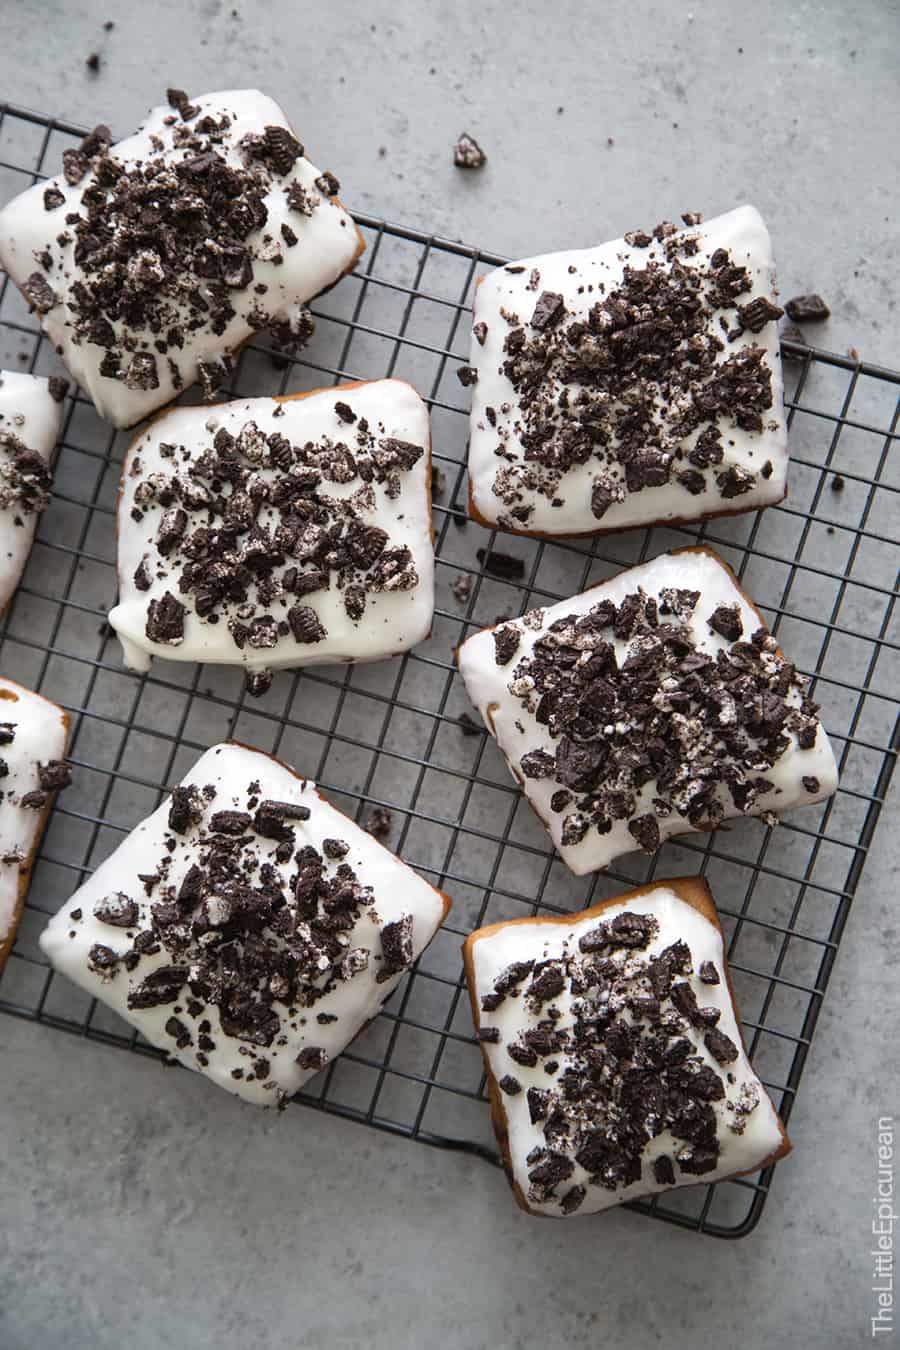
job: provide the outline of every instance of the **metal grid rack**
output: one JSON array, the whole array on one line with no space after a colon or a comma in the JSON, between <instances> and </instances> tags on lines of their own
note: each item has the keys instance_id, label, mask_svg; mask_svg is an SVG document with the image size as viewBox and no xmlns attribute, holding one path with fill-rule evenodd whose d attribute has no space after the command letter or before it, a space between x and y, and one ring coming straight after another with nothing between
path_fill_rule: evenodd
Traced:
<instances>
[{"instance_id":1,"label":"metal grid rack","mask_svg":"<svg viewBox=\"0 0 900 1350\"><path fill-rule=\"evenodd\" d=\"M749 1051L785 1120L789 1119L839 944L886 793L900 740L896 528L900 470L896 454L899 374L813 349L785 344L792 465L790 500L779 507L694 528L654 528L599 540L543 543L496 537L465 518L465 395L454 374L467 355L469 306L476 275L504 259L418 231L357 215L368 248L356 272L316 304L317 334L301 357L286 361L257 343L243 350L232 393L290 392L349 379L392 375L412 380L432 407L436 477L437 610L431 639L398 661L279 674L262 700L245 699L239 670L158 662L148 677L127 673L104 617L116 594L113 506L126 437L102 424L82 395L68 400L52 503L42 518L26 576L0 628L0 670L63 704L72 714L75 782L56 805L37 863L17 944L0 985L0 1010L159 1058L127 1025L52 974L35 944L43 923L209 743L231 735L280 756L319 782L334 802L363 822L373 804L393 811L392 847L455 900L448 922L374 1023L300 1097L309 1105L404 1136L497 1160L462 979L459 944L472 927L501 918L575 910L656 876L704 872L719 903ZM811 679L841 765L841 790L831 802L793 813L776 831L746 819L714 834L671 841L652 859L630 856L601 876L576 880L556 858L489 738L458 720L467 703L453 666L452 650L472 629L572 593L648 556L701 539L728 560L791 656ZM750 1231L760 1216L772 1180L772 1168L751 1178L675 1191L633 1208L697 1231L736 1238ZM56 170L62 152L83 130L6 105L0 109L0 200ZM4 278L0 298L0 366L50 373L57 361L14 288ZM478 565L475 551L495 545L525 562L521 581L503 582ZM461 575L471 578L471 594L461 602L451 585Z\"/></svg>"}]
</instances>

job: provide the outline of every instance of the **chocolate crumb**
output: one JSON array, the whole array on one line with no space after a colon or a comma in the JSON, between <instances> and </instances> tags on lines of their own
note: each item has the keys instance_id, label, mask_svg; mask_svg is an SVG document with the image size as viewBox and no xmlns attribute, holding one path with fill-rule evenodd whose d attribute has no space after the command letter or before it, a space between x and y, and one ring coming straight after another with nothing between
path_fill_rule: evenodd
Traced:
<instances>
[{"instance_id":1,"label":"chocolate crumb","mask_svg":"<svg viewBox=\"0 0 900 1350\"><path fill-rule=\"evenodd\" d=\"M456 599L460 604L467 604L471 593L472 579L471 575L467 573L460 573L454 579L452 583L451 588Z\"/></svg>"},{"instance_id":2,"label":"chocolate crumb","mask_svg":"<svg viewBox=\"0 0 900 1350\"><path fill-rule=\"evenodd\" d=\"M671 1158L664 1154L654 1159L652 1166L655 1182L662 1186L674 1186L676 1179L673 1164Z\"/></svg>"},{"instance_id":3,"label":"chocolate crumb","mask_svg":"<svg viewBox=\"0 0 900 1350\"><path fill-rule=\"evenodd\" d=\"M732 1063L738 1058L739 1052L738 1048L731 1039L717 1028L713 1028L704 1035L704 1044L716 1061L723 1065Z\"/></svg>"},{"instance_id":4,"label":"chocolate crumb","mask_svg":"<svg viewBox=\"0 0 900 1350\"><path fill-rule=\"evenodd\" d=\"M785 303L785 310L789 318L796 323L811 322L821 322L830 317L830 308L822 297L816 293L794 296Z\"/></svg>"},{"instance_id":5,"label":"chocolate crumb","mask_svg":"<svg viewBox=\"0 0 900 1350\"><path fill-rule=\"evenodd\" d=\"M478 1029L477 1038L481 1043L497 1043L501 1040L499 1027L493 1026L491 1027L482 1027Z\"/></svg>"},{"instance_id":6,"label":"chocolate crumb","mask_svg":"<svg viewBox=\"0 0 900 1350\"><path fill-rule=\"evenodd\" d=\"M456 167L464 169L481 169L487 161L486 153L470 134L463 132L453 146L453 162Z\"/></svg>"},{"instance_id":7,"label":"chocolate crumb","mask_svg":"<svg viewBox=\"0 0 900 1350\"><path fill-rule=\"evenodd\" d=\"M72 782L72 771L70 766L63 761L54 760L38 765L38 778L40 787L46 791L59 791L69 786Z\"/></svg>"},{"instance_id":8,"label":"chocolate crumb","mask_svg":"<svg viewBox=\"0 0 900 1350\"><path fill-rule=\"evenodd\" d=\"M412 963L414 954L412 938L413 930L413 918L411 914L403 914L401 918L384 926L381 931L382 965L376 977L377 982L381 983L406 970Z\"/></svg>"},{"instance_id":9,"label":"chocolate crumb","mask_svg":"<svg viewBox=\"0 0 900 1350\"><path fill-rule=\"evenodd\" d=\"M310 1070L317 1071L321 1070L327 1062L326 1052L321 1047L305 1046L296 1058L296 1062L299 1067L306 1071Z\"/></svg>"},{"instance_id":10,"label":"chocolate crumb","mask_svg":"<svg viewBox=\"0 0 900 1350\"><path fill-rule=\"evenodd\" d=\"M520 646L521 633L514 625L506 625L494 629L492 634L495 646L495 661L498 666L505 666L510 662Z\"/></svg>"},{"instance_id":11,"label":"chocolate crumb","mask_svg":"<svg viewBox=\"0 0 900 1350\"><path fill-rule=\"evenodd\" d=\"M392 812L388 808L381 806L375 806L370 812L365 827L368 832L378 839L384 839L390 834L393 822Z\"/></svg>"},{"instance_id":12,"label":"chocolate crumb","mask_svg":"<svg viewBox=\"0 0 900 1350\"><path fill-rule=\"evenodd\" d=\"M743 624L738 603L718 605L708 620L708 625L711 630L724 637L730 642L737 642L743 634Z\"/></svg>"}]
</instances>

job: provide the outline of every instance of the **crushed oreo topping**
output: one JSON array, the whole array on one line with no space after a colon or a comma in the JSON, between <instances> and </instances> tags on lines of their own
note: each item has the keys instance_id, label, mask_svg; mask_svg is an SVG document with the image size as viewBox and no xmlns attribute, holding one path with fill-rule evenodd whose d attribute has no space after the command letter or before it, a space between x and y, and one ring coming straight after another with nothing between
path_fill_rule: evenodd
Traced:
<instances>
[{"instance_id":1,"label":"crushed oreo topping","mask_svg":"<svg viewBox=\"0 0 900 1350\"><path fill-rule=\"evenodd\" d=\"M518 398L514 416L498 426L494 408L486 414L500 439L493 489L513 523L526 524L531 511L525 493L539 494L561 509L566 503L560 487L567 472L577 465L594 465L591 510L597 520L628 494L670 484L695 497L715 485L725 498L738 497L756 485L756 472L727 469L717 477L691 451L705 436L727 437L730 427L761 435L765 416L773 405L772 372L765 348L752 343L728 350L743 333L758 334L783 314L779 307L763 296L747 300L753 284L749 270L725 248L706 258L692 233L665 222L652 232L634 231L625 236L626 244L647 254L626 264L621 282L609 285L585 280L576 290L595 296L587 314L571 312L562 293L541 290L530 313L500 310L506 326L499 374L508 378ZM696 223L696 212L684 218Z\"/></svg>"},{"instance_id":2,"label":"crushed oreo topping","mask_svg":"<svg viewBox=\"0 0 900 1350\"><path fill-rule=\"evenodd\" d=\"M374 890L364 885L347 859L350 850L345 840L329 839L318 849L299 828L311 813L306 803L263 796L259 782L251 782L233 800L221 801L212 786L179 785L169 802L169 832L144 879L148 899L142 902L116 891L95 901L94 918L126 933L131 945L118 953L101 943L91 949L88 966L106 980L128 974L127 1006L133 1010L164 1008L171 1016L167 1031L180 1049L211 1058L219 1041L238 1041L248 1058L243 1074L274 1086L270 1066L288 1029L314 1021L323 1026L337 1020L338 1012L320 1012L323 999L373 965L379 982L387 982L409 967L414 956L412 913L386 924L376 915ZM319 1047L306 1046L298 1061L304 1069L318 1067ZM171 864L181 850L191 865L174 875ZM217 1008L219 1033L213 1039L208 1011ZM375 951L357 944L364 933Z\"/></svg>"},{"instance_id":3,"label":"crushed oreo topping","mask_svg":"<svg viewBox=\"0 0 900 1350\"><path fill-rule=\"evenodd\" d=\"M14 508L16 513L23 516L39 514L49 503L53 477L43 458L36 452L32 450L10 429L0 426L0 509Z\"/></svg>"},{"instance_id":4,"label":"crushed oreo topping","mask_svg":"<svg viewBox=\"0 0 900 1350\"><path fill-rule=\"evenodd\" d=\"M272 192L285 190L290 208L310 216L323 198L288 180L304 150L289 128L272 124L237 141L233 116L221 108L202 113L183 90L169 89L165 134L151 136L149 148L140 158L127 161L119 156L108 127L99 126L77 146L62 154L65 183L81 190L69 203L64 241L73 245L76 274L66 290L67 323L71 325L73 341L102 347L101 375L138 391L157 388L165 371L178 390L192 371L183 368L181 354L189 335L195 350L207 335L210 349L217 349L236 315L236 295L265 293L266 284L258 282L257 265L283 262L281 250L297 243L296 231L285 225L278 241L264 231L270 214L265 200ZM230 352L219 357L200 357L198 375L206 397L212 397L228 373ZM53 288L41 273L34 273L23 287L30 302L43 314L58 300ZM44 208L51 215L66 202L66 194L51 183L44 191ZM338 190L334 175L324 174L317 181L318 190L328 197ZM271 318L256 307L263 321L254 326L271 327Z\"/></svg>"},{"instance_id":5,"label":"crushed oreo topping","mask_svg":"<svg viewBox=\"0 0 900 1350\"><path fill-rule=\"evenodd\" d=\"M565 943L562 955L518 964L501 973L494 986L506 996L532 977L521 997L530 1014L517 1038L502 1047L498 1027L486 1026L479 1035L504 1093L515 1096L524 1091L529 1121L543 1136L527 1156L529 1202L556 1205L564 1215L575 1211L594 1188L617 1192L642 1181L666 1187L715 1170L725 1129L738 1132L760 1098L724 1072L740 1056L738 1047L711 1023L710 1010L699 1009L690 983L674 978L693 971L690 947L680 941L650 955L645 949L660 931L655 916L625 910L582 935L576 949ZM503 1072L505 1057L525 1069L554 1065L550 1086L523 1085L518 1076ZM671 1136L671 1151L650 1160L653 1142L666 1132ZM565 998L572 1015L563 1021L559 1015ZM711 1067L703 1047L719 1067ZM728 1114L716 1113L717 1101Z\"/></svg>"},{"instance_id":6,"label":"crushed oreo topping","mask_svg":"<svg viewBox=\"0 0 900 1350\"><path fill-rule=\"evenodd\" d=\"M564 844L577 844L593 829L604 835L623 820L637 843L650 853L660 846L659 821L675 814L697 829L713 828L727 815L759 812L758 800L774 788L768 775L790 745L792 732L803 750L815 744L818 707L808 696L803 678L779 652L774 639L761 627L747 641L737 605L718 605L707 627L725 641L714 653L702 649L691 625L699 592L669 587L652 596L640 590L627 594L619 605L602 599L585 614L560 617L539 634L530 653L509 666L507 690L553 739L549 749L524 751L516 766L525 778L554 779L561 789L551 800L551 810L564 812L561 828ZM615 639L626 646L617 656ZM653 784L652 800L644 790Z\"/></svg>"},{"instance_id":7,"label":"crushed oreo topping","mask_svg":"<svg viewBox=\"0 0 900 1350\"><path fill-rule=\"evenodd\" d=\"M122 892L113 892L95 902L93 909L94 916L101 922L112 926L126 929L136 927L139 921L140 911L138 903Z\"/></svg>"},{"instance_id":8,"label":"crushed oreo topping","mask_svg":"<svg viewBox=\"0 0 900 1350\"><path fill-rule=\"evenodd\" d=\"M518 649L521 641L521 633L514 625L504 625L493 630L493 637L495 645L495 661L498 666L505 666L510 662Z\"/></svg>"},{"instance_id":9,"label":"crushed oreo topping","mask_svg":"<svg viewBox=\"0 0 900 1350\"><path fill-rule=\"evenodd\" d=\"M339 420L347 438L327 436L296 445L281 431L266 433L250 419L233 432L214 420L207 424L208 440L196 447L160 445L164 467L148 473L137 458L131 517L139 524L150 507L158 510L148 553L132 577L137 590L151 590L156 576L166 576L171 590L150 603L147 636L172 645L182 640L188 611L204 624L222 624L238 651L270 651L284 639L311 646L329 637L312 597L328 591L338 591L348 618L356 622L364 616L369 597L384 592L413 590L420 582L410 548L396 544L387 530L372 520L378 505L375 484L394 500L411 490L405 477L424 456L426 447L384 435L340 400ZM349 485L350 495L335 496L334 484Z\"/></svg>"},{"instance_id":10,"label":"crushed oreo topping","mask_svg":"<svg viewBox=\"0 0 900 1350\"><path fill-rule=\"evenodd\" d=\"M382 963L376 978L377 982L381 983L406 970L413 962L413 919L411 914L403 914L399 920L384 925L381 932L382 952Z\"/></svg>"}]
</instances>

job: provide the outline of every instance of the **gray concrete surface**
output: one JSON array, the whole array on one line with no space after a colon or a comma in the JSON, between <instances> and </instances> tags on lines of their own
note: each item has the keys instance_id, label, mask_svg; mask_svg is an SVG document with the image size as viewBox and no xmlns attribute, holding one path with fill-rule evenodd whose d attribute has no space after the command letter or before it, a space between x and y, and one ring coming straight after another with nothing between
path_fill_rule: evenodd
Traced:
<instances>
[{"instance_id":1,"label":"gray concrete surface","mask_svg":"<svg viewBox=\"0 0 900 1350\"><path fill-rule=\"evenodd\" d=\"M686 1347L722 1339L750 1350L765 1346L852 1347L869 1341L871 1218L877 1117L899 1113L895 792L854 908L791 1129L796 1152L781 1168L761 1226L741 1244L714 1243L621 1213L597 1222L543 1225L517 1214L501 1177L475 1160L440 1154L299 1109L274 1119L217 1094L199 1080L120 1053L0 1018L0 1350L314 1347L446 1347L450 1350L528 1346ZM882 3L741 6L735 3L521 4L483 4L333 3L323 13L292 3L110 4L7 2L1 8L0 97L88 124L101 118L126 131L167 83L195 89L257 83L283 101L313 154L339 171L351 205L511 253L597 240L690 207L712 212L751 198L769 218L786 293L816 287L834 307L820 344L896 366L896 188L889 171L895 153L897 5ZM491 158L485 174L462 177L449 166L449 145L464 127L480 138ZM90 50L102 54L98 76L83 66Z\"/></svg>"}]
</instances>

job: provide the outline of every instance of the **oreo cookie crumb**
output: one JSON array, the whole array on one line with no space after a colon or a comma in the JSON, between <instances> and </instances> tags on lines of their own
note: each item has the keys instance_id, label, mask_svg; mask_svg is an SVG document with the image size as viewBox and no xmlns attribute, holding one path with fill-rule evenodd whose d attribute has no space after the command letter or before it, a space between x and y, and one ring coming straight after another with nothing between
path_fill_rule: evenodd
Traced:
<instances>
[{"instance_id":1,"label":"oreo cookie crumb","mask_svg":"<svg viewBox=\"0 0 900 1350\"><path fill-rule=\"evenodd\" d=\"M467 133L462 133L453 147L453 162L456 167L469 170L482 168L487 161L487 155L475 139Z\"/></svg>"},{"instance_id":2,"label":"oreo cookie crumb","mask_svg":"<svg viewBox=\"0 0 900 1350\"><path fill-rule=\"evenodd\" d=\"M824 299L817 292L793 297L786 302L785 309L788 316L794 323L813 322L820 322L829 318L831 311Z\"/></svg>"}]
</instances>

